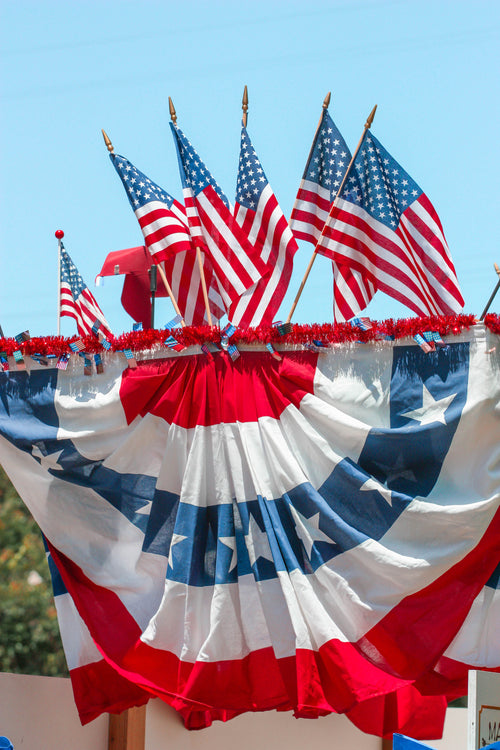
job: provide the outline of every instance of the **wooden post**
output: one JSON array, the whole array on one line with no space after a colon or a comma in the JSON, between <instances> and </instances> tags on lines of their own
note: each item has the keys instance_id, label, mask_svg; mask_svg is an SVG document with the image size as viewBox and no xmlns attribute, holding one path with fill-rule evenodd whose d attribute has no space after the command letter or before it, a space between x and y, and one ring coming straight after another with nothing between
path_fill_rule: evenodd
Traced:
<instances>
[{"instance_id":1,"label":"wooden post","mask_svg":"<svg viewBox=\"0 0 500 750\"><path fill-rule=\"evenodd\" d=\"M392 750L393 748L393 740L390 738L384 738L386 739L382 739L382 747L381 745L382 750Z\"/></svg>"},{"instance_id":2,"label":"wooden post","mask_svg":"<svg viewBox=\"0 0 500 750\"><path fill-rule=\"evenodd\" d=\"M127 710L120 714L109 714L108 750L145 750L145 734L146 712L147 705L138 707L134 707Z\"/></svg>"}]
</instances>

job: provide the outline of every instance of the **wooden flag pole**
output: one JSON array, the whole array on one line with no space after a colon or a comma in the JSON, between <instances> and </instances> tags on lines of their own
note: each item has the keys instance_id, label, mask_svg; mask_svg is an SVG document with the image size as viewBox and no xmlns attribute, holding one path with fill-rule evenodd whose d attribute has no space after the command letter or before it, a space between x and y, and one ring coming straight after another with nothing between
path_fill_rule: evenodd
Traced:
<instances>
[{"instance_id":1,"label":"wooden flag pole","mask_svg":"<svg viewBox=\"0 0 500 750\"><path fill-rule=\"evenodd\" d=\"M57 306L57 336L60 336L61 302L61 255L62 239L64 236L64 230L56 230L55 235L58 240L58 283Z\"/></svg>"},{"instance_id":2,"label":"wooden flag pole","mask_svg":"<svg viewBox=\"0 0 500 750\"><path fill-rule=\"evenodd\" d=\"M209 303L206 282L203 265L203 260L201 254L201 250L198 238L196 239L192 238L196 249L196 253L199 270L206 313L208 325L212 328L213 324ZM169 111L172 122L176 127L177 119L176 111L170 96L168 97L169 105Z\"/></svg>"},{"instance_id":3,"label":"wooden flag pole","mask_svg":"<svg viewBox=\"0 0 500 750\"><path fill-rule=\"evenodd\" d=\"M163 282L168 295L173 305L175 311L181 318L181 324L184 328L186 325L170 286L169 284L162 264L157 264L158 271ZM111 154L115 153L114 152L114 148L106 132L102 128L102 132L106 147Z\"/></svg>"},{"instance_id":4,"label":"wooden flag pole","mask_svg":"<svg viewBox=\"0 0 500 750\"><path fill-rule=\"evenodd\" d=\"M486 305L481 315L480 320L481 321L483 320L500 287L500 269L498 265L494 262L494 267L496 272L499 277L499 279Z\"/></svg>"},{"instance_id":5,"label":"wooden flag pole","mask_svg":"<svg viewBox=\"0 0 500 750\"><path fill-rule=\"evenodd\" d=\"M285 323L290 323L293 314L295 310L312 267L317 253L317 248L321 241L338 200L350 171L361 146L367 130L371 127L377 107L377 105L375 105L368 117L358 144L349 164L342 181L333 201L319 239L314 250L300 286L287 319Z\"/></svg>"}]
</instances>

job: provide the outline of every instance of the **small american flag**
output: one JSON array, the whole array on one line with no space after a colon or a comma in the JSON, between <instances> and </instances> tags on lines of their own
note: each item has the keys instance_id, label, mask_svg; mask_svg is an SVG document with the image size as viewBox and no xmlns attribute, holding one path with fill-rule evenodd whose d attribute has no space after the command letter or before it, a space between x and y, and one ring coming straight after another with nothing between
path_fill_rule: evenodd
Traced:
<instances>
[{"instance_id":1,"label":"small american flag","mask_svg":"<svg viewBox=\"0 0 500 750\"><path fill-rule=\"evenodd\" d=\"M322 116L303 175L290 220L290 225L296 238L316 244L320 238L331 207L351 160L351 154L341 134L325 108ZM333 262L334 288L334 319L342 322L356 315L368 305L376 290L376 286L360 272L352 269L346 264L340 266Z\"/></svg>"},{"instance_id":2,"label":"small american flag","mask_svg":"<svg viewBox=\"0 0 500 750\"><path fill-rule=\"evenodd\" d=\"M61 242L60 249L60 317L68 316L75 319L80 336L92 334L92 328L97 320L101 322L100 330L105 336L112 335L110 328L97 302L87 287Z\"/></svg>"},{"instance_id":3,"label":"small american flag","mask_svg":"<svg viewBox=\"0 0 500 750\"><path fill-rule=\"evenodd\" d=\"M247 290L267 273L267 267L250 243L234 218L226 197L189 141L179 128L170 122L176 146L188 220L192 237L206 250L210 257L218 280L221 295L227 309Z\"/></svg>"},{"instance_id":4,"label":"small american flag","mask_svg":"<svg viewBox=\"0 0 500 750\"><path fill-rule=\"evenodd\" d=\"M243 125L241 135L241 145L236 195L235 218L266 265L267 271L266 276L247 290L231 308L229 314L230 319L241 328L270 325L282 302L288 287L293 268L293 258L298 246L269 183L246 130Z\"/></svg>"},{"instance_id":5,"label":"small american flag","mask_svg":"<svg viewBox=\"0 0 500 750\"><path fill-rule=\"evenodd\" d=\"M155 262L159 262L178 252L189 251L192 247L184 207L170 195L141 172L122 156L110 154L111 160L121 179L133 210L140 224L144 237L145 242Z\"/></svg>"},{"instance_id":6,"label":"small american flag","mask_svg":"<svg viewBox=\"0 0 500 750\"><path fill-rule=\"evenodd\" d=\"M448 314L460 312L464 304L447 244L439 218L428 198L417 184L371 133L367 131L341 195L326 224L324 232L317 246L317 251L341 265L352 267L374 282L377 288L406 305L418 315Z\"/></svg>"}]
</instances>

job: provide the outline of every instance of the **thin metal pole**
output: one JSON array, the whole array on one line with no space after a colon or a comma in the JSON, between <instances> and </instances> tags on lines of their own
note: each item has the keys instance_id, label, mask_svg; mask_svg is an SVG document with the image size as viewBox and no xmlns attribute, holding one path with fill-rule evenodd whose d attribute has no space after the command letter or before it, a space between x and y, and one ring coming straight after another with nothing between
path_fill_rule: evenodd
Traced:
<instances>
[{"instance_id":1,"label":"thin metal pole","mask_svg":"<svg viewBox=\"0 0 500 750\"><path fill-rule=\"evenodd\" d=\"M61 259L62 239L64 236L64 230L56 230L55 235L58 241L58 266L57 297L57 336L60 336L61 304Z\"/></svg>"},{"instance_id":2,"label":"thin metal pole","mask_svg":"<svg viewBox=\"0 0 500 750\"><path fill-rule=\"evenodd\" d=\"M150 283L151 309L151 314L150 325L153 330L155 326L154 324L155 316L155 297L157 290L157 266L153 263L149 269Z\"/></svg>"},{"instance_id":3,"label":"thin metal pole","mask_svg":"<svg viewBox=\"0 0 500 750\"><path fill-rule=\"evenodd\" d=\"M494 263L495 270L499 277L499 279L486 305L480 318L481 322L484 318L500 287L500 269L498 265Z\"/></svg>"}]
</instances>

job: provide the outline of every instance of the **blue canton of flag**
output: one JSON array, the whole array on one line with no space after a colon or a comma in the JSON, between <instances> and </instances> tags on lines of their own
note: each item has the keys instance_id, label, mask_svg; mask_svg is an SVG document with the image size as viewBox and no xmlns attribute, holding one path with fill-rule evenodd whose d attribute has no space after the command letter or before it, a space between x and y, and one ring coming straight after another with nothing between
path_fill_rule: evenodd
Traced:
<instances>
[{"instance_id":1,"label":"blue canton of flag","mask_svg":"<svg viewBox=\"0 0 500 750\"><path fill-rule=\"evenodd\" d=\"M174 254L192 250L190 236L184 207L168 193L141 172L122 156L110 154L111 160L123 183L127 196L141 227L147 247L156 263L166 260Z\"/></svg>"},{"instance_id":2,"label":"blue canton of flag","mask_svg":"<svg viewBox=\"0 0 500 750\"><path fill-rule=\"evenodd\" d=\"M329 212L332 203L336 195L351 159L351 154L341 134L326 109L324 109L321 122L308 159L291 216L290 225L297 238L316 244L320 236Z\"/></svg>"}]
</instances>

